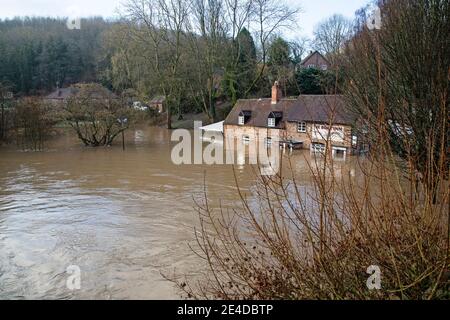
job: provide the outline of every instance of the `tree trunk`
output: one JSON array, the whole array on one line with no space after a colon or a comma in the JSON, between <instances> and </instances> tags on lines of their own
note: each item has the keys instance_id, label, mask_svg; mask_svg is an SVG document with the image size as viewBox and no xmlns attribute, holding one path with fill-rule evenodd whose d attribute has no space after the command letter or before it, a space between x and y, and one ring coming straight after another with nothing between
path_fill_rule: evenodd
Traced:
<instances>
[{"instance_id":1,"label":"tree trunk","mask_svg":"<svg viewBox=\"0 0 450 320\"><path fill-rule=\"evenodd\" d=\"M5 136L5 129L4 112L4 105L5 104L1 103L1 120L0 137L0 141L3 141Z\"/></svg>"},{"instance_id":2,"label":"tree trunk","mask_svg":"<svg viewBox=\"0 0 450 320\"><path fill-rule=\"evenodd\" d=\"M168 103L167 105L167 129L172 129L172 121L171 117L172 117L170 105Z\"/></svg>"}]
</instances>

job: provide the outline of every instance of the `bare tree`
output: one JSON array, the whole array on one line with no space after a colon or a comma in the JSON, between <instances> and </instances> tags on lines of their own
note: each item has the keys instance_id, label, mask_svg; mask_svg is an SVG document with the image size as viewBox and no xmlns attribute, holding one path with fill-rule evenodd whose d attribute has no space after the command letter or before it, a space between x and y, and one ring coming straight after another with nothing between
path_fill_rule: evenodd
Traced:
<instances>
[{"instance_id":1,"label":"bare tree","mask_svg":"<svg viewBox=\"0 0 450 320\"><path fill-rule=\"evenodd\" d=\"M447 43L449 2L441 0L431 1L383 0L383 28L370 32L364 26L350 45L346 69L350 78L345 89L348 103L355 109L368 130L372 143L369 157L359 159L356 169L338 165L330 154L332 119L328 125L327 148L322 156L313 157L308 161L311 184L306 184L297 177L290 158L285 159L281 170L273 177L264 176L256 169L257 183L251 188L241 188L239 178L235 177L241 205L233 208L214 204L206 187L198 205L200 227L194 231L197 242L192 248L206 261L199 277L172 278L189 297L215 299L449 299L450 226L448 164L449 47ZM380 290L371 290L371 280L381 276ZM330 104L331 119L337 109Z\"/></svg>"},{"instance_id":2,"label":"bare tree","mask_svg":"<svg viewBox=\"0 0 450 320\"><path fill-rule=\"evenodd\" d=\"M345 91L350 108L363 120L365 132L373 133L383 129L390 142L393 150L401 159L409 159L410 163L422 178L430 193L436 193L435 176L441 170L445 170L448 175L449 165L448 153L449 111L450 96L449 91L450 49L448 41L450 2L441 0L432 1L424 0L410 1L400 0L398 1L383 1L381 6L382 22L380 30L369 30L363 20L356 35L349 44L345 56L345 67L348 78L348 86ZM369 136L372 144L376 144L376 137ZM427 165L429 161L433 161L433 165ZM384 81L377 81L381 76ZM382 125L380 129L380 118Z\"/></svg>"},{"instance_id":3,"label":"bare tree","mask_svg":"<svg viewBox=\"0 0 450 320\"><path fill-rule=\"evenodd\" d=\"M332 63L336 62L336 58L342 50L345 44L350 38L353 27L352 21L341 15L336 14L322 22L315 28L313 44L314 48L326 55Z\"/></svg>"},{"instance_id":4,"label":"bare tree","mask_svg":"<svg viewBox=\"0 0 450 320\"><path fill-rule=\"evenodd\" d=\"M296 66L300 64L302 60L302 58L307 51L307 49L309 46L310 41L308 38L304 37L298 37L293 40L289 42L292 52L293 57L293 61L295 65Z\"/></svg>"},{"instance_id":5,"label":"bare tree","mask_svg":"<svg viewBox=\"0 0 450 320\"><path fill-rule=\"evenodd\" d=\"M43 149L45 140L49 137L53 127L59 119L55 116L55 112L39 98L32 97L28 97L19 100L14 111L14 118L17 142L20 147L26 150L38 151Z\"/></svg>"},{"instance_id":6,"label":"bare tree","mask_svg":"<svg viewBox=\"0 0 450 320\"><path fill-rule=\"evenodd\" d=\"M103 77L109 80L117 91L122 91L131 88L142 89L144 81L147 77L145 65L146 60L142 52L142 47L137 41L130 41L133 37L133 28L131 28L124 23L120 23L113 26L105 35L103 44L106 50L106 55L111 52L110 62L111 68L104 71Z\"/></svg>"},{"instance_id":7,"label":"bare tree","mask_svg":"<svg viewBox=\"0 0 450 320\"><path fill-rule=\"evenodd\" d=\"M259 64L259 69L250 80L249 85L242 89L244 98L252 91L265 73L269 43L272 36L283 29L295 26L299 8L293 8L274 0L237 0L217 1L196 0L192 6L193 18L191 24L191 43L193 55L199 62L194 66L198 77L198 83L203 83L192 91L200 91L203 108L211 120L216 118L215 101L219 93L220 84L226 71L228 77L237 77L235 73L242 53L242 45L238 36L243 29L247 27L255 31L258 41L258 47L260 51L259 60L255 62L255 66ZM230 79L231 93L236 90L236 79ZM233 94L232 103L237 99Z\"/></svg>"},{"instance_id":8,"label":"bare tree","mask_svg":"<svg viewBox=\"0 0 450 320\"><path fill-rule=\"evenodd\" d=\"M294 28L297 23L298 13L300 12L300 8L293 8L281 1L273 0L254 0L254 21L260 52L260 56L259 63L261 66L256 76L251 85L246 91L245 95L248 95L264 74L267 62L270 39L277 33L284 29L289 29Z\"/></svg>"},{"instance_id":9,"label":"bare tree","mask_svg":"<svg viewBox=\"0 0 450 320\"><path fill-rule=\"evenodd\" d=\"M129 0L125 8L125 20L128 24L128 31L118 33L119 41L125 35L138 45L125 46L114 54L113 69L123 73L118 75L118 83L129 83L135 87L137 82L149 88L158 88L165 96L170 109L177 107L181 115L181 98L195 99L212 122L216 119L216 100L224 94L222 90L225 76L229 78L230 92L236 92L237 79L245 77L246 81L239 83L239 97L247 96L259 82L265 72L269 38L284 28L288 28L294 25L298 11L274 0L195 0L191 2L186 0ZM242 47L249 44L254 53L249 64L253 72L241 71L239 65L243 56ZM244 28L258 35L258 46L254 45L250 35L241 35ZM232 98L233 103L238 97L235 93ZM170 117L168 113L168 123L170 128ZM261 53L257 57L258 49Z\"/></svg>"},{"instance_id":10,"label":"bare tree","mask_svg":"<svg viewBox=\"0 0 450 320\"><path fill-rule=\"evenodd\" d=\"M10 87L0 82L0 104L1 108L0 113L0 141L3 141L6 137L7 125L7 121L6 110L5 106L7 102L10 98L8 95L10 92Z\"/></svg>"},{"instance_id":11,"label":"bare tree","mask_svg":"<svg viewBox=\"0 0 450 320\"><path fill-rule=\"evenodd\" d=\"M171 129L171 112L172 108L178 108L181 102L179 89L181 80L180 71L180 67L185 50L181 50L185 35L187 19L189 11L188 1L184 0L130 0L126 7L127 16L132 23L131 28L134 32L134 39L144 44L143 48L149 47L149 55L146 61L157 76L159 87L166 99L167 109L167 127Z\"/></svg>"},{"instance_id":12,"label":"bare tree","mask_svg":"<svg viewBox=\"0 0 450 320\"><path fill-rule=\"evenodd\" d=\"M260 168L255 170L257 183L251 188L243 188L237 174L235 178L240 204L232 209L215 204L206 187L197 203L200 227L195 230L196 243L192 245L193 250L204 259L204 268L195 270L196 275L181 277L177 275L166 277L178 284L179 289L190 298L204 299L269 300L325 299L346 300L391 299L449 299L450 213L448 209L450 193L445 169L441 166L433 178L438 191L437 203L432 194L426 191L425 183L415 175L415 169L408 165L413 158L408 158L400 165L382 129L375 132L378 142L367 159L361 159L356 168L338 165L331 155L331 148L333 120L329 121L326 139L328 146L324 154L304 159L308 164L310 175L309 183L305 185L305 176L299 177L290 158L285 159L281 170L275 176L263 176ZM377 278L381 280L380 287L370 281ZM434 160L430 159L425 165L432 168ZM330 104L331 120L335 107ZM405 177L403 165L408 168ZM440 162L446 158L442 153ZM358 174L351 174L354 169Z\"/></svg>"},{"instance_id":13,"label":"bare tree","mask_svg":"<svg viewBox=\"0 0 450 320\"><path fill-rule=\"evenodd\" d=\"M191 8L192 18L190 22L190 39L189 43L192 55L196 62L193 67L196 77L197 86L190 86L194 96L199 96L204 110L212 122L216 117L216 107L215 105L221 80L223 75L222 62L224 58L224 53L227 31L227 26L225 22L226 4L219 0L194 0ZM198 91L199 95L194 93Z\"/></svg>"}]
</instances>

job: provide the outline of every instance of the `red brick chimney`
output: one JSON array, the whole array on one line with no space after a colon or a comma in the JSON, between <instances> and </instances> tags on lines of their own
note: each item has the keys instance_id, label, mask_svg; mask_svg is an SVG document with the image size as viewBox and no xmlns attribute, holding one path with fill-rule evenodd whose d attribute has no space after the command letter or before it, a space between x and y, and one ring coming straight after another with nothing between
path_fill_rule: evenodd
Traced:
<instances>
[{"instance_id":1,"label":"red brick chimney","mask_svg":"<svg viewBox=\"0 0 450 320\"><path fill-rule=\"evenodd\" d=\"M272 104L276 104L281 100L282 96L282 92L280 87L278 81L275 81L275 82L272 88L272 100L271 102Z\"/></svg>"}]
</instances>

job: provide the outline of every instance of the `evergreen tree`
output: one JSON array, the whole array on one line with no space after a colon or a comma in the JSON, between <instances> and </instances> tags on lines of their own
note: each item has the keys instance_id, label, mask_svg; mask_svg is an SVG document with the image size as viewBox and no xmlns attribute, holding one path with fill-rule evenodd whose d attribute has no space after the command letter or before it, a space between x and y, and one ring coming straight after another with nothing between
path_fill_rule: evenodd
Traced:
<instances>
[{"instance_id":1,"label":"evergreen tree","mask_svg":"<svg viewBox=\"0 0 450 320\"><path fill-rule=\"evenodd\" d=\"M253 39L249 31L245 28L243 28L232 42L232 48L225 74L223 83L225 92L233 104L240 98L243 98L246 91L250 86L255 72L257 56L256 55L256 47Z\"/></svg>"}]
</instances>

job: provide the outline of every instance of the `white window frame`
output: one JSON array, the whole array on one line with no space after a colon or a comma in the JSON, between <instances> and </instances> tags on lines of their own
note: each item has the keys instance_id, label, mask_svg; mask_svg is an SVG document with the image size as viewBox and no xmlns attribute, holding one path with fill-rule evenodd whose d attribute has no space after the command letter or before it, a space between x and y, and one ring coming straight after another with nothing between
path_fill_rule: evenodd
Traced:
<instances>
[{"instance_id":1,"label":"white window frame","mask_svg":"<svg viewBox=\"0 0 450 320\"><path fill-rule=\"evenodd\" d=\"M270 118L269 116L268 121L268 127L271 127L272 128L276 126L276 119L274 118Z\"/></svg>"},{"instance_id":2,"label":"white window frame","mask_svg":"<svg viewBox=\"0 0 450 320\"><path fill-rule=\"evenodd\" d=\"M297 132L302 133L306 133L307 131L307 127L306 122L298 122L297 125Z\"/></svg>"},{"instance_id":3,"label":"white window frame","mask_svg":"<svg viewBox=\"0 0 450 320\"><path fill-rule=\"evenodd\" d=\"M324 154L325 152L326 146L324 144L320 143L312 143L311 146L311 150L313 153L317 153Z\"/></svg>"},{"instance_id":4,"label":"white window frame","mask_svg":"<svg viewBox=\"0 0 450 320\"><path fill-rule=\"evenodd\" d=\"M311 135L313 140L325 140L329 139L334 142L339 142L341 143L345 141L345 128L342 126L332 126L331 128L331 133L329 125L323 124L315 124L312 129L312 133Z\"/></svg>"},{"instance_id":5,"label":"white window frame","mask_svg":"<svg viewBox=\"0 0 450 320\"><path fill-rule=\"evenodd\" d=\"M328 69L327 65L323 64L325 65L321 65L321 69L324 71L326 71Z\"/></svg>"},{"instance_id":6,"label":"white window frame","mask_svg":"<svg viewBox=\"0 0 450 320\"><path fill-rule=\"evenodd\" d=\"M308 68L316 68L316 65L314 64L310 64L309 63Z\"/></svg>"},{"instance_id":7,"label":"white window frame","mask_svg":"<svg viewBox=\"0 0 450 320\"><path fill-rule=\"evenodd\" d=\"M342 147L332 146L332 154L333 158L338 159L345 160L347 156L347 148Z\"/></svg>"},{"instance_id":8,"label":"white window frame","mask_svg":"<svg viewBox=\"0 0 450 320\"><path fill-rule=\"evenodd\" d=\"M270 147L272 145L273 141L272 137L266 137L264 140L266 147Z\"/></svg>"},{"instance_id":9,"label":"white window frame","mask_svg":"<svg viewBox=\"0 0 450 320\"><path fill-rule=\"evenodd\" d=\"M238 120L238 124L240 125L244 125L245 123L245 117L243 116L239 116Z\"/></svg>"},{"instance_id":10,"label":"white window frame","mask_svg":"<svg viewBox=\"0 0 450 320\"><path fill-rule=\"evenodd\" d=\"M357 147L358 143L358 137L355 135L353 135L352 138L352 145L353 147Z\"/></svg>"},{"instance_id":11,"label":"white window frame","mask_svg":"<svg viewBox=\"0 0 450 320\"><path fill-rule=\"evenodd\" d=\"M250 137L247 135L243 135L242 138L242 142L245 144L249 144L250 142Z\"/></svg>"}]
</instances>

